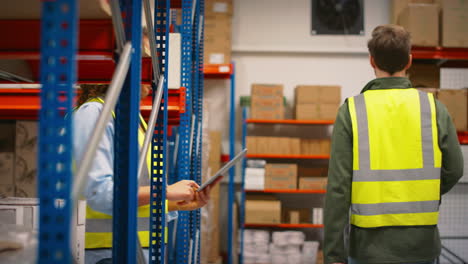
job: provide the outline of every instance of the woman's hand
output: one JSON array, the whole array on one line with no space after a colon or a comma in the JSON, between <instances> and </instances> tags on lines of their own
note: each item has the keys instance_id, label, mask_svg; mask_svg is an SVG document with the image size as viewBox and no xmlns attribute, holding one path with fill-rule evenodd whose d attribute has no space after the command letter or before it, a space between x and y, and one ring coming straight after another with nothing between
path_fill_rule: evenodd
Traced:
<instances>
[{"instance_id":1,"label":"woman's hand","mask_svg":"<svg viewBox=\"0 0 468 264\"><path fill-rule=\"evenodd\" d=\"M171 201L178 201L189 202L195 200L195 190L199 188L199 186L196 182L189 180L182 180L171 185L167 186L166 198Z\"/></svg>"},{"instance_id":2,"label":"woman's hand","mask_svg":"<svg viewBox=\"0 0 468 264\"><path fill-rule=\"evenodd\" d=\"M184 211L188 211L195 210L201 208L207 204L210 199L210 196L211 186L207 186L204 190L200 192L196 192L195 189L195 197L196 198L191 201L181 201L177 203L177 210Z\"/></svg>"}]
</instances>

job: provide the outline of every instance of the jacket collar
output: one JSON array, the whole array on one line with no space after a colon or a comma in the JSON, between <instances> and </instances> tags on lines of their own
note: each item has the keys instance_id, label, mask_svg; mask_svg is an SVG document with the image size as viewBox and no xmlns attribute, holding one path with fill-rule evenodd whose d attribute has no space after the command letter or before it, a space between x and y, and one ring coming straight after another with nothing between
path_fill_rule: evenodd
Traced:
<instances>
[{"instance_id":1,"label":"jacket collar","mask_svg":"<svg viewBox=\"0 0 468 264\"><path fill-rule=\"evenodd\" d=\"M369 90L390 89L402 89L411 88L412 86L410 80L404 77L385 77L383 78L377 78L373 80L366 84L366 86L362 89L361 93L363 93Z\"/></svg>"}]
</instances>

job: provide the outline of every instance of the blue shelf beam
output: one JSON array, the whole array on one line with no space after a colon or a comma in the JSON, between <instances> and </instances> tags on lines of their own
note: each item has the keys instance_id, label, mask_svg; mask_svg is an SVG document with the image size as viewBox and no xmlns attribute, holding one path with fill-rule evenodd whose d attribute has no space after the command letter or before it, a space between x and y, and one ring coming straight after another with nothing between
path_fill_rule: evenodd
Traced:
<instances>
[{"instance_id":1,"label":"blue shelf beam","mask_svg":"<svg viewBox=\"0 0 468 264\"><path fill-rule=\"evenodd\" d=\"M71 113L74 95L74 85L76 81L76 63L78 16L77 0L42 1L41 40L41 67L40 80L42 85L41 94L41 104L39 128L39 139L38 160L39 164L38 181L38 191L40 203L39 222L39 242L37 263L41 264L72 263L71 238L72 207L71 194L73 180L72 167L72 118L65 118L65 113Z\"/></svg>"}]
</instances>

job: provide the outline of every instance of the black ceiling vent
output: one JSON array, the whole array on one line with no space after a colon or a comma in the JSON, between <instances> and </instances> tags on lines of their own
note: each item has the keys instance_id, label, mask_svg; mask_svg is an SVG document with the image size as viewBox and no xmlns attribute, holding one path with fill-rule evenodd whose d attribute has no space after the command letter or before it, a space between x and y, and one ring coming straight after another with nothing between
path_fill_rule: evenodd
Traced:
<instances>
[{"instance_id":1,"label":"black ceiling vent","mask_svg":"<svg viewBox=\"0 0 468 264\"><path fill-rule=\"evenodd\" d=\"M312 0L312 35L364 35L364 5L363 0Z\"/></svg>"}]
</instances>

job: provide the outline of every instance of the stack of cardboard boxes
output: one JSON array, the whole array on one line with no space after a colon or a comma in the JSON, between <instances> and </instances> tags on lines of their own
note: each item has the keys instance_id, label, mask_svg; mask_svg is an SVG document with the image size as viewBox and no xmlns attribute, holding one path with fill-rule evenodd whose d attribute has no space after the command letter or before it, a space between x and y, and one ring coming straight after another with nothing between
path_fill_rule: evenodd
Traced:
<instances>
[{"instance_id":1,"label":"stack of cardboard boxes","mask_svg":"<svg viewBox=\"0 0 468 264\"><path fill-rule=\"evenodd\" d=\"M468 27L465 26L468 24L468 2L456 0L394 0L392 10L392 21L405 27L412 35L412 43L416 46L436 46L440 45L444 47L468 47Z\"/></svg>"},{"instance_id":2,"label":"stack of cardboard boxes","mask_svg":"<svg viewBox=\"0 0 468 264\"><path fill-rule=\"evenodd\" d=\"M468 131L468 93L467 89L440 89L424 88L419 89L434 94L435 98L442 102L446 107L451 116L457 131Z\"/></svg>"},{"instance_id":3,"label":"stack of cardboard boxes","mask_svg":"<svg viewBox=\"0 0 468 264\"><path fill-rule=\"evenodd\" d=\"M301 139L301 154L304 155L329 155L330 153L330 148L331 144L330 139Z\"/></svg>"},{"instance_id":4,"label":"stack of cardboard boxes","mask_svg":"<svg viewBox=\"0 0 468 264\"><path fill-rule=\"evenodd\" d=\"M267 164L265 167L265 189L297 189L297 174L298 168L297 164Z\"/></svg>"},{"instance_id":5,"label":"stack of cardboard boxes","mask_svg":"<svg viewBox=\"0 0 468 264\"><path fill-rule=\"evenodd\" d=\"M468 131L468 108L467 89L441 89L437 91L436 96L446 107L452 118L457 131Z\"/></svg>"},{"instance_id":6,"label":"stack of cardboard boxes","mask_svg":"<svg viewBox=\"0 0 468 264\"><path fill-rule=\"evenodd\" d=\"M251 118L256 119L273 120L284 119L285 113L283 98L283 85L277 84L253 84L251 91Z\"/></svg>"},{"instance_id":7,"label":"stack of cardboard boxes","mask_svg":"<svg viewBox=\"0 0 468 264\"><path fill-rule=\"evenodd\" d=\"M322 168L308 168L300 167L298 172L299 178L299 189L302 190L321 190L326 189L327 183L328 168L324 167Z\"/></svg>"},{"instance_id":8,"label":"stack of cardboard boxes","mask_svg":"<svg viewBox=\"0 0 468 264\"><path fill-rule=\"evenodd\" d=\"M300 155L301 153L300 145L302 140L298 138L282 137L267 137L247 136L246 139L246 143L249 154L267 154L290 155Z\"/></svg>"},{"instance_id":9,"label":"stack of cardboard boxes","mask_svg":"<svg viewBox=\"0 0 468 264\"><path fill-rule=\"evenodd\" d=\"M341 100L341 86L328 86L306 85L298 85L295 90L295 118L298 120L334 120L336 116Z\"/></svg>"},{"instance_id":10,"label":"stack of cardboard boxes","mask_svg":"<svg viewBox=\"0 0 468 264\"><path fill-rule=\"evenodd\" d=\"M281 224L281 202L273 197L272 196L256 195L254 196L248 196L245 202L245 223L252 224Z\"/></svg>"},{"instance_id":11,"label":"stack of cardboard boxes","mask_svg":"<svg viewBox=\"0 0 468 264\"><path fill-rule=\"evenodd\" d=\"M205 16L204 39L204 64L226 64L231 62L231 49L232 29L231 29L233 9L232 0L207 0L205 3Z\"/></svg>"}]
</instances>

